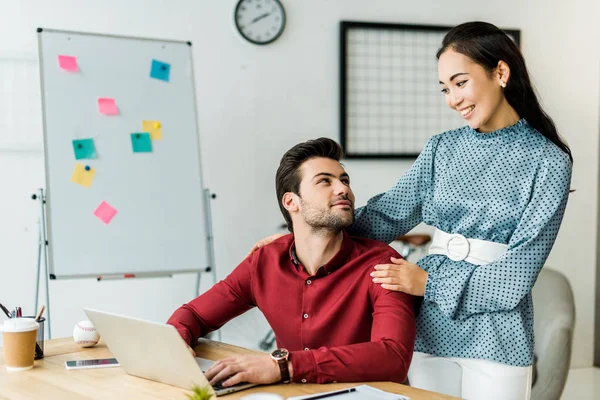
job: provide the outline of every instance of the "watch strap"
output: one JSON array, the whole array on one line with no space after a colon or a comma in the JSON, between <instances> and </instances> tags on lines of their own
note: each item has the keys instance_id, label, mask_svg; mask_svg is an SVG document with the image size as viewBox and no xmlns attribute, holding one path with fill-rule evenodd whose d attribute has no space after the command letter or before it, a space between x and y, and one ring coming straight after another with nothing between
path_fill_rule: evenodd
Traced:
<instances>
[{"instance_id":1,"label":"watch strap","mask_svg":"<svg viewBox=\"0 0 600 400\"><path fill-rule=\"evenodd\" d=\"M287 358L276 361L278 364L280 369L282 381L284 383L289 383L290 381L290 377Z\"/></svg>"}]
</instances>

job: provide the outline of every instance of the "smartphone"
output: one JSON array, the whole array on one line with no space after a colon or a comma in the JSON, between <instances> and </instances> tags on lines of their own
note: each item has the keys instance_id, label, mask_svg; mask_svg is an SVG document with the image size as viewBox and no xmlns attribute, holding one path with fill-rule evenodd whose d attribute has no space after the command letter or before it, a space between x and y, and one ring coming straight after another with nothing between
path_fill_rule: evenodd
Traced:
<instances>
[{"instance_id":1,"label":"smartphone","mask_svg":"<svg viewBox=\"0 0 600 400\"><path fill-rule=\"evenodd\" d=\"M65 365L66 369L84 369L97 368L118 367L119 364L116 358L109 358L105 359L101 359L79 360L75 360L65 361Z\"/></svg>"}]
</instances>

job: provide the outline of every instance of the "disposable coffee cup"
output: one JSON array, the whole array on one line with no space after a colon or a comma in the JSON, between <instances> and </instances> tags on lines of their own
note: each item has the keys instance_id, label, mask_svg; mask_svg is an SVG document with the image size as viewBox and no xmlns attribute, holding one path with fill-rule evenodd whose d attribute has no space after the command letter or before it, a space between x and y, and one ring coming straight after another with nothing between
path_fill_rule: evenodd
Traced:
<instances>
[{"instance_id":1,"label":"disposable coffee cup","mask_svg":"<svg viewBox=\"0 0 600 400\"><path fill-rule=\"evenodd\" d=\"M4 324L0 326L0 332L2 332L5 360L5 366L8 371L23 371L33 368L37 334L39 324L32 319L28 318L12 318L4 321Z\"/></svg>"}]
</instances>

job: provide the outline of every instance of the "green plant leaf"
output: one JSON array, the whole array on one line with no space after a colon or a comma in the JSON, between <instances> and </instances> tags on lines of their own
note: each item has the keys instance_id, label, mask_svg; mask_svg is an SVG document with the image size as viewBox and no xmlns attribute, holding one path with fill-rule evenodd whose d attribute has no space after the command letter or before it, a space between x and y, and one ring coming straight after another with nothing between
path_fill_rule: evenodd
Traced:
<instances>
[{"instance_id":1,"label":"green plant leaf","mask_svg":"<svg viewBox=\"0 0 600 400\"><path fill-rule=\"evenodd\" d=\"M194 394L186 394L187 398L191 400L208 400L212 399L213 395L212 391L210 386L205 386L201 387L197 385L194 385L191 389L193 393Z\"/></svg>"}]
</instances>

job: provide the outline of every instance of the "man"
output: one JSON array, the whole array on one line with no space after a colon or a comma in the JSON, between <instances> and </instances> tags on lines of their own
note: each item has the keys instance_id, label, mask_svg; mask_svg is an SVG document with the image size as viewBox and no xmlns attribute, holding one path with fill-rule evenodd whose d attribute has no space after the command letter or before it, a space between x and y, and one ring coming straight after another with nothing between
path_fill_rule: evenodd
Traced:
<instances>
[{"instance_id":1,"label":"man","mask_svg":"<svg viewBox=\"0 0 600 400\"><path fill-rule=\"evenodd\" d=\"M212 385L225 379L223 386L230 386L240 382L267 384L282 381L327 383L338 381L404 381L412 356L415 337L415 319L412 296L403 293L386 290L374 283L369 275L375 265L389 263L390 257L400 257L393 249L383 243L367 239L351 237L343 230L354 221L354 200L349 177L340 163L343 152L337 143L325 137L297 144L283 156L276 174L276 191L280 207L291 233L257 250L244 260L229 276L202 295L175 311L167 323L174 325L188 345L193 346L197 339L218 328L231 319L256 306L260 308L274 331L279 348L271 355L248 355L219 360L205 373Z\"/></svg>"}]
</instances>

